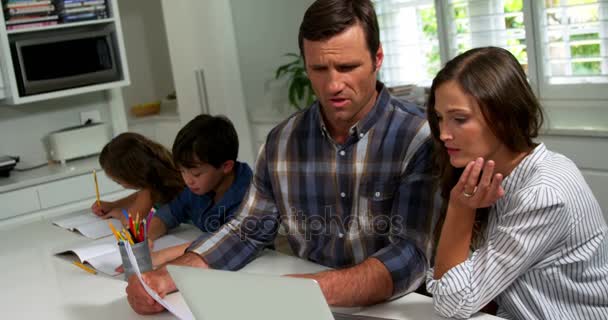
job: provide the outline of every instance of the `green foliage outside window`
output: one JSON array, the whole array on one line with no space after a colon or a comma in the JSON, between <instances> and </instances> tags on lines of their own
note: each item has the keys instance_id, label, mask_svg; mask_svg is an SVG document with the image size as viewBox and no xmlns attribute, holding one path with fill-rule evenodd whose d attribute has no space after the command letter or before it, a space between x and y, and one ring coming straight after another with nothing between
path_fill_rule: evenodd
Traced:
<instances>
[{"instance_id":1,"label":"green foliage outside window","mask_svg":"<svg viewBox=\"0 0 608 320\"><path fill-rule=\"evenodd\" d=\"M438 34L438 29L437 25L436 12L434 7L428 7L430 8L420 9L418 13L421 19L422 23L422 29L424 36L428 39L436 39ZM432 77L439 72L440 64L440 57L438 44L433 46L430 52L426 53L427 67L427 73Z\"/></svg>"}]
</instances>

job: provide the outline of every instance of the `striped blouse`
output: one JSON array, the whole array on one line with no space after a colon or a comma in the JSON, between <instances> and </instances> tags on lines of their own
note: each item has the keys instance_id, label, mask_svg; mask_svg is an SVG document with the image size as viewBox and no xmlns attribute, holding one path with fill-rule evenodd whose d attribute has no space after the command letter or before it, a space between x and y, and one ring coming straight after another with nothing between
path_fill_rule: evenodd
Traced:
<instances>
[{"instance_id":1,"label":"striped blouse","mask_svg":"<svg viewBox=\"0 0 608 320\"><path fill-rule=\"evenodd\" d=\"M575 164L562 155L547 150L541 143L503 181L505 195L491 208L483 242L466 261L452 268L439 279L433 280L433 269L427 273L427 290L434 295L435 310L443 316L461 318L469 317L494 299L499 306L497 315L509 319L608 319L608 229L599 205Z\"/></svg>"}]
</instances>

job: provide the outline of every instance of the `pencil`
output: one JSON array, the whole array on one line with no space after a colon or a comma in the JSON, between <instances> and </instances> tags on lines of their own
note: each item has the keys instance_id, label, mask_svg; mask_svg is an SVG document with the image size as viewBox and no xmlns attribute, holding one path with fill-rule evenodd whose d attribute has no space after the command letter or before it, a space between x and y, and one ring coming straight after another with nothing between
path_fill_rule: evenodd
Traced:
<instances>
[{"instance_id":1,"label":"pencil","mask_svg":"<svg viewBox=\"0 0 608 320\"><path fill-rule=\"evenodd\" d=\"M136 213L135 224L135 232L136 234L135 233L136 238L138 237L140 225L139 216L139 212Z\"/></svg>"},{"instance_id":2,"label":"pencil","mask_svg":"<svg viewBox=\"0 0 608 320\"><path fill-rule=\"evenodd\" d=\"M124 240L122 236L118 232L111 223L111 222L108 221L108 224L112 232L116 238L117 242L118 241Z\"/></svg>"},{"instance_id":3,"label":"pencil","mask_svg":"<svg viewBox=\"0 0 608 320\"><path fill-rule=\"evenodd\" d=\"M128 227L131 231L132 235L135 236L135 229L133 221L133 218L129 211L128 216L129 214L128 225L129 225Z\"/></svg>"},{"instance_id":4,"label":"pencil","mask_svg":"<svg viewBox=\"0 0 608 320\"><path fill-rule=\"evenodd\" d=\"M131 245L134 245L134 243L132 239L128 230L123 228L122 233L126 238Z\"/></svg>"},{"instance_id":5,"label":"pencil","mask_svg":"<svg viewBox=\"0 0 608 320\"><path fill-rule=\"evenodd\" d=\"M150 220L151 220L154 213L154 208L152 208L149 213L146 219L146 224L148 225L150 224Z\"/></svg>"},{"instance_id":6,"label":"pencil","mask_svg":"<svg viewBox=\"0 0 608 320\"><path fill-rule=\"evenodd\" d=\"M124 209L123 207L122 212L125 217L127 223L128 225L129 217L129 216L126 209Z\"/></svg>"},{"instance_id":7,"label":"pencil","mask_svg":"<svg viewBox=\"0 0 608 320\"><path fill-rule=\"evenodd\" d=\"M97 271L77 261L74 261L73 264L78 267L89 273L94 274L94 275L97 274Z\"/></svg>"},{"instance_id":8,"label":"pencil","mask_svg":"<svg viewBox=\"0 0 608 320\"><path fill-rule=\"evenodd\" d=\"M95 184L96 198L98 206L101 208L100 199L100 197L98 183L95 168L93 171L94 182Z\"/></svg>"}]
</instances>

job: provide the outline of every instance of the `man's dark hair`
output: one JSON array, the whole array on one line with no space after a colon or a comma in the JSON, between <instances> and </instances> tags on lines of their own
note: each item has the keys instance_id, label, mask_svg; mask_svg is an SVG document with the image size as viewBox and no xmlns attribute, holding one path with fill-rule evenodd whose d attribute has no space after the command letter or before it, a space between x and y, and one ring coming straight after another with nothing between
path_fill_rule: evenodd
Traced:
<instances>
[{"instance_id":1,"label":"man's dark hair","mask_svg":"<svg viewBox=\"0 0 608 320\"><path fill-rule=\"evenodd\" d=\"M320 41L328 39L341 33L348 28L357 24L360 24L364 31L367 45L374 67L375 65L375 56L380 44L377 17L371 0L317 0L308 8L304 15L299 31L298 41L301 55L305 60L303 44L304 39L311 41Z\"/></svg>"},{"instance_id":2,"label":"man's dark hair","mask_svg":"<svg viewBox=\"0 0 608 320\"><path fill-rule=\"evenodd\" d=\"M223 116L213 116L205 114L196 117L185 125L178 133L173 144L172 150L174 162L179 166L186 168L193 168L203 163L207 163L216 168L220 168L225 161L231 160L236 161L238 153L238 149L239 145L237 133L231 121L227 118Z\"/></svg>"}]
</instances>

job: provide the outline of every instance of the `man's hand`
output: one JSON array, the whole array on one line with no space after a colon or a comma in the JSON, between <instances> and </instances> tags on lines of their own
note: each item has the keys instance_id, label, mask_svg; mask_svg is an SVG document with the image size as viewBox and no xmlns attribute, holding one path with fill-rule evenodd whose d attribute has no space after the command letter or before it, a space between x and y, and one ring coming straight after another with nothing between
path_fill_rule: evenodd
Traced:
<instances>
[{"instance_id":1,"label":"man's hand","mask_svg":"<svg viewBox=\"0 0 608 320\"><path fill-rule=\"evenodd\" d=\"M374 304L385 300L389 298L393 291L393 282L390 274L382 262L374 258L368 258L358 265L345 269L324 271L314 274L290 274L285 276L293 277L313 279L317 281L324 295L327 302L330 306L347 307L364 306Z\"/></svg>"},{"instance_id":2,"label":"man's hand","mask_svg":"<svg viewBox=\"0 0 608 320\"><path fill-rule=\"evenodd\" d=\"M128 285L126 288L127 298L129 303L135 312L142 315L159 313L163 311L164 307L154 300L145 290L136 275L129 276ZM141 275L146 284L162 298L167 295L167 294L176 290L175 285L173 281L165 267Z\"/></svg>"}]
</instances>

